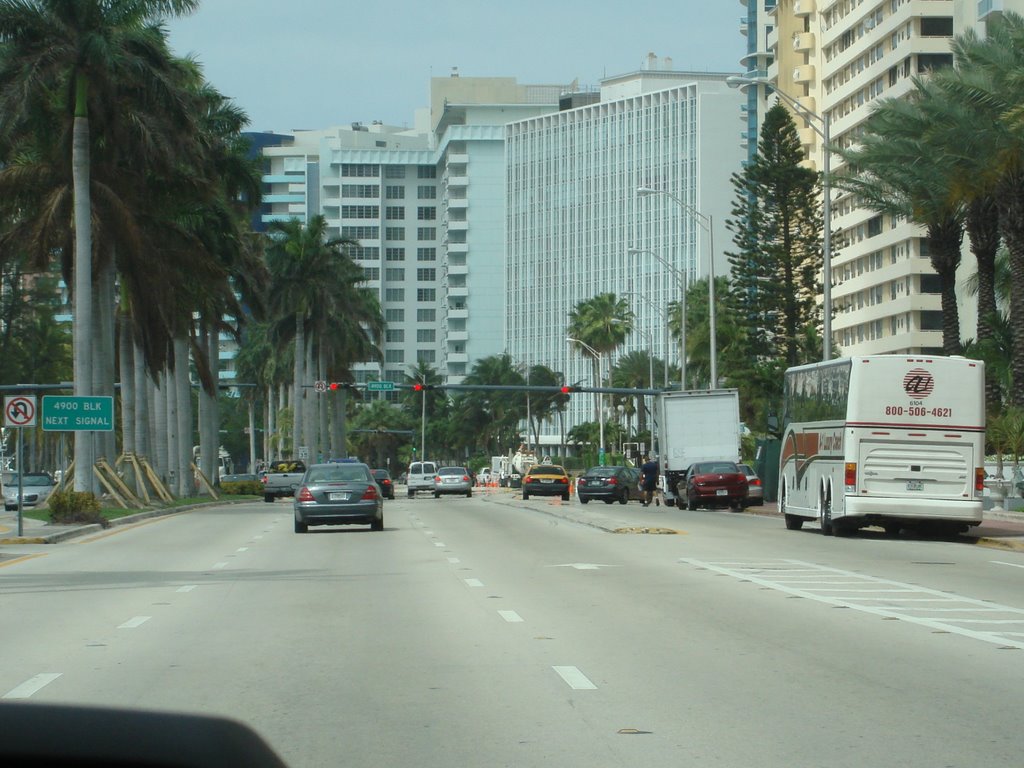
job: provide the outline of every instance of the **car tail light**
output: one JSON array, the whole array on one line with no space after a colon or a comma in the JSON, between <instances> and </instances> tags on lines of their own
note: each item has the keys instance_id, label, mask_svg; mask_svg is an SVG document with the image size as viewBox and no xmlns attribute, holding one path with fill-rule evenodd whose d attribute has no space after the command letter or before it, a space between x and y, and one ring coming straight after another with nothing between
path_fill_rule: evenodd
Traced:
<instances>
[{"instance_id":1,"label":"car tail light","mask_svg":"<svg viewBox=\"0 0 1024 768\"><path fill-rule=\"evenodd\" d=\"M562 483L568 484L568 478L566 477L561 477L557 479L557 482Z\"/></svg>"},{"instance_id":2,"label":"car tail light","mask_svg":"<svg viewBox=\"0 0 1024 768\"><path fill-rule=\"evenodd\" d=\"M463 481L468 482L469 482L470 478L467 476L465 474L462 478Z\"/></svg>"},{"instance_id":3,"label":"car tail light","mask_svg":"<svg viewBox=\"0 0 1024 768\"><path fill-rule=\"evenodd\" d=\"M975 495L981 496L984 491L984 487L985 471L983 467L977 467L975 471Z\"/></svg>"},{"instance_id":4,"label":"car tail light","mask_svg":"<svg viewBox=\"0 0 1024 768\"><path fill-rule=\"evenodd\" d=\"M438 475L434 477L434 482L437 483L441 482L441 477Z\"/></svg>"},{"instance_id":5,"label":"car tail light","mask_svg":"<svg viewBox=\"0 0 1024 768\"><path fill-rule=\"evenodd\" d=\"M377 489L375 485L369 485L366 490L362 496L362 500L373 500L377 498L378 494Z\"/></svg>"},{"instance_id":6,"label":"car tail light","mask_svg":"<svg viewBox=\"0 0 1024 768\"><path fill-rule=\"evenodd\" d=\"M267 475L263 475L260 479L260 482L264 484L268 483L267 482Z\"/></svg>"},{"instance_id":7,"label":"car tail light","mask_svg":"<svg viewBox=\"0 0 1024 768\"><path fill-rule=\"evenodd\" d=\"M391 480L389 479L384 479L380 481L382 485L389 485L391 484Z\"/></svg>"},{"instance_id":8,"label":"car tail light","mask_svg":"<svg viewBox=\"0 0 1024 768\"><path fill-rule=\"evenodd\" d=\"M759 486L762 484L760 478L755 477L751 480L748 481L748 485Z\"/></svg>"},{"instance_id":9,"label":"car tail light","mask_svg":"<svg viewBox=\"0 0 1024 768\"><path fill-rule=\"evenodd\" d=\"M607 483L610 485L615 485L618 483L617 478L611 477L607 479Z\"/></svg>"},{"instance_id":10,"label":"car tail light","mask_svg":"<svg viewBox=\"0 0 1024 768\"><path fill-rule=\"evenodd\" d=\"M298 502L310 502L315 501L315 498L311 492L308 488L304 486L300 491L298 497Z\"/></svg>"},{"instance_id":11,"label":"car tail light","mask_svg":"<svg viewBox=\"0 0 1024 768\"><path fill-rule=\"evenodd\" d=\"M844 482L847 492L855 492L857 483L857 464L854 462L849 462L845 464L845 478Z\"/></svg>"},{"instance_id":12,"label":"car tail light","mask_svg":"<svg viewBox=\"0 0 1024 768\"><path fill-rule=\"evenodd\" d=\"M533 479L531 475L526 475L523 481L525 483L529 483L533 481Z\"/></svg>"}]
</instances>

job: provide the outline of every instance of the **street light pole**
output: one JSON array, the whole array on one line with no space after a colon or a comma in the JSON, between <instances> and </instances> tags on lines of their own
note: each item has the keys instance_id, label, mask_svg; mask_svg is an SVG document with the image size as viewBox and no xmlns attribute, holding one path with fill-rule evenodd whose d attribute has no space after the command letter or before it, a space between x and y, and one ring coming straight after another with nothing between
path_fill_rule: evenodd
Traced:
<instances>
[{"instance_id":1,"label":"street light pole","mask_svg":"<svg viewBox=\"0 0 1024 768\"><path fill-rule=\"evenodd\" d=\"M715 281L714 260L715 254L713 242L713 219L711 215L702 213L671 192L646 186L641 186L636 189L637 196L646 197L654 195L663 195L671 199L698 222L708 232L709 248L709 319L710 373L710 388L715 389L718 383L717 372L716 306L715 293Z\"/></svg>"},{"instance_id":2,"label":"street light pole","mask_svg":"<svg viewBox=\"0 0 1024 768\"><path fill-rule=\"evenodd\" d=\"M679 351L680 367L680 391L686 391L686 310L687 306L686 299L687 288L686 271L678 269L654 251L649 249L631 248L626 252L630 255L650 254L679 279L681 296L680 303L681 324L680 331L680 347ZM666 316L666 329L668 326L668 320Z\"/></svg>"},{"instance_id":3,"label":"street light pole","mask_svg":"<svg viewBox=\"0 0 1024 768\"><path fill-rule=\"evenodd\" d=\"M599 465L603 466L605 459L605 447L603 401L603 394L599 392L595 393L598 409L599 435ZM567 337L566 341L576 343L588 351L598 361L598 380L595 384L595 387L601 387L603 379L603 357L598 351L588 344L578 339Z\"/></svg>"},{"instance_id":4,"label":"street light pole","mask_svg":"<svg viewBox=\"0 0 1024 768\"><path fill-rule=\"evenodd\" d=\"M772 89L776 96L790 106L823 141L822 185L823 199L823 266L822 270L823 290L823 361L832 359L832 309L831 262L832 258L831 235L832 223L830 178L831 174L830 161L831 150L830 119L827 109L820 115L803 106L793 97L775 87L768 78L761 77L731 76L725 79L730 88L748 85L762 85Z\"/></svg>"},{"instance_id":5,"label":"street light pole","mask_svg":"<svg viewBox=\"0 0 1024 768\"><path fill-rule=\"evenodd\" d=\"M630 291L621 295L626 296L637 296L658 313L667 329L667 321L665 313L662 309L642 293L634 292ZM664 390L668 388L668 358L669 350L668 339L669 335L667 331L664 335L665 343L665 357L663 367L664 382L663 386ZM652 340L650 344L652 354L653 356L653 335L651 335ZM653 379L652 377L651 388L653 388Z\"/></svg>"}]
</instances>

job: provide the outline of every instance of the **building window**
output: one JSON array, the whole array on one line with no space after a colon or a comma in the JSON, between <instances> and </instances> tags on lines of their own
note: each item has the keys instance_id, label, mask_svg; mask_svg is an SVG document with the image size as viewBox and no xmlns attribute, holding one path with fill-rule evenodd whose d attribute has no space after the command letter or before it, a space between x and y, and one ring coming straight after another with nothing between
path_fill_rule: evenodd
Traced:
<instances>
[{"instance_id":1,"label":"building window","mask_svg":"<svg viewBox=\"0 0 1024 768\"><path fill-rule=\"evenodd\" d=\"M436 166L418 166L417 171L417 177L421 179L432 179L436 178Z\"/></svg>"},{"instance_id":2,"label":"building window","mask_svg":"<svg viewBox=\"0 0 1024 768\"><path fill-rule=\"evenodd\" d=\"M917 56L919 73L924 73L936 70L951 68L953 65L953 55L941 53L919 53Z\"/></svg>"},{"instance_id":3,"label":"building window","mask_svg":"<svg viewBox=\"0 0 1024 768\"><path fill-rule=\"evenodd\" d=\"M386 260L389 261L405 261L405 249L398 247L390 247L385 250Z\"/></svg>"},{"instance_id":4,"label":"building window","mask_svg":"<svg viewBox=\"0 0 1024 768\"><path fill-rule=\"evenodd\" d=\"M380 229L375 226L341 226L341 237L350 240L373 239L379 239Z\"/></svg>"},{"instance_id":5,"label":"building window","mask_svg":"<svg viewBox=\"0 0 1024 768\"><path fill-rule=\"evenodd\" d=\"M404 322L404 309L400 308L390 308L385 310L385 320L390 323L395 323Z\"/></svg>"},{"instance_id":6,"label":"building window","mask_svg":"<svg viewBox=\"0 0 1024 768\"><path fill-rule=\"evenodd\" d=\"M417 322L436 322L436 309L427 309L421 308L417 310Z\"/></svg>"},{"instance_id":7,"label":"building window","mask_svg":"<svg viewBox=\"0 0 1024 768\"><path fill-rule=\"evenodd\" d=\"M880 215L876 215L867 221L867 237L873 237L882 234L883 222L883 217Z\"/></svg>"},{"instance_id":8,"label":"building window","mask_svg":"<svg viewBox=\"0 0 1024 768\"><path fill-rule=\"evenodd\" d=\"M377 267L363 267L364 279L369 281L374 280L380 280L380 269Z\"/></svg>"},{"instance_id":9,"label":"building window","mask_svg":"<svg viewBox=\"0 0 1024 768\"><path fill-rule=\"evenodd\" d=\"M941 294L942 288L941 280L939 276L934 274L922 274L920 277L920 292L923 294Z\"/></svg>"},{"instance_id":10,"label":"building window","mask_svg":"<svg viewBox=\"0 0 1024 768\"><path fill-rule=\"evenodd\" d=\"M436 261L436 248L428 247L417 248L417 261Z\"/></svg>"},{"instance_id":11,"label":"building window","mask_svg":"<svg viewBox=\"0 0 1024 768\"><path fill-rule=\"evenodd\" d=\"M417 268L417 281L422 282L432 282L436 280L436 268Z\"/></svg>"},{"instance_id":12,"label":"building window","mask_svg":"<svg viewBox=\"0 0 1024 768\"><path fill-rule=\"evenodd\" d=\"M379 195L379 185L364 185L346 184L341 186L341 196L353 198L377 198Z\"/></svg>"},{"instance_id":13,"label":"building window","mask_svg":"<svg viewBox=\"0 0 1024 768\"><path fill-rule=\"evenodd\" d=\"M405 272L404 268L387 268L385 271L385 279L389 282L395 282L404 281L405 277Z\"/></svg>"},{"instance_id":14,"label":"building window","mask_svg":"<svg viewBox=\"0 0 1024 768\"><path fill-rule=\"evenodd\" d=\"M349 246L347 252L353 260L374 260L379 259L379 247L375 246L360 246Z\"/></svg>"},{"instance_id":15,"label":"building window","mask_svg":"<svg viewBox=\"0 0 1024 768\"><path fill-rule=\"evenodd\" d=\"M385 233L387 240L398 241L405 241L405 231L404 227L386 227Z\"/></svg>"},{"instance_id":16,"label":"building window","mask_svg":"<svg viewBox=\"0 0 1024 768\"><path fill-rule=\"evenodd\" d=\"M417 341L422 343L427 342L431 343L436 341L436 330L432 328L426 329L417 329Z\"/></svg>"},{"instance_id":17,"label":"building window","mask_svg":"<svg viewBox=\"0 0 1024 768\"><path fill-rule=\"evenodd\" d=\"M927 311L921 311L920 316L920 329L926 331L937 331L942 330L942 321L943 313L940 311L931 310Z\"/></svg>"},{"instance_id":18,"label":"building window","mask_svg":"<svg viewBox=\"0 0 1024 768\"><path fill-rule=\"evenodd\" d=\"M417 290L417 302L432 302L436 301L436 289L430 288L431 289L421 288Z\"/></svg>"},{"instance_id":19,"label":"building window","mask_svg":"<svg viewBox=\"0 0 1024 768\"><path fill-rule=\"evenodd\" d=\"M417 198L423 200L432 199L436 199L437 188L433 186L418 186L417 191Z\"/></svg>"},{"instance_id":20,"label":"building window","mask_svg":"<svg viewBox=\"0 0 1024 768\"><path fill-rule=\"evenodd\" d=\"M406 170L405 166L385 166L384 169L385 173L384 174L385 178L392 179L401 179L406 177Z\"/></svg>"},{"instance_id":21,"label":"building window","mask_svg":"<svg viewBox=\"0 0 1024 768\"><path fill-rule=\"evenodd\" d=\"M399 302L404 301L404 294L405 292L403 288L385 288L384 296L385 302Z\"/></svg>"},{"instance_id":22,"label":"building window","mask_svg":"<svg viewBox=\"0 0 1024 768\"><path fill-rule=\"evenodd\" d=\"M405 334L403 329L389 329L391 328L385 330L385 341L396 343L405 341Z\"/></svg>"},{"instance_id":23,"label":"building window","mask_svg":"<svg viewBox=\"0 0 1024 768\"><path fill-rule=\"evenodd\" d=\"M417 218L420 220L436 220L436 208L431 206L421 206L417 208Z\"/></svg>"},{"instance_id":24,"label":"building window","mask_svg":"<svg viewBox=\"0 0 1024 768\"><path fill-rule=\"evenodd\" d=\"M436 227L417 227L417 240L422 241L432 241L437 239L437 232Z\"/></svg>"},{"instance_id":25,"label":"building window","mask_svg":"<svg viewBox=\"0 0 1024 768\"><path fill-rule=\"evenodd\" d=\"M405 209L401 206L388 206L385 210L385 218L388 220L405 220Z\"/></svg>"},{"instance_id":26,"label":"building window","mask_svg":"<svg viewBox=\"0 0 1024 768\"><path fill-rule=\"evenodd\" d=\"M404 362L404 350L400 349L389 349L385 351L385 362L390 363L400 363Z\"/></svg>"},{"instance_id":27,"label":"building window","mask_svg":"<svg viewBox=\"0 0 1024 768\"><path fill-rule=\"evenodd\" d=\"M434 363L436 360L436 354L435 350L417 350L417 362Z\"/></svg>"},{"instance_id":28,"label":"building window","mask_svg":"<svg viewBox=\"0 0 1024 768\"><path fill-rule=\"evenodd\" d=\"M375 177L379 175L379 166L375 164L342 164L340 174L343 177Z\"/></svg>"},{"instance_id":29,"label":"building window","mask_svg":"<svg viewBox=\"0 0 1024 768\"><path fill-rule=\"evenodd\" d=\"M399 200L405 198L405 188L401 186L385 186L385 198L391 200Z\"/></svg>"},{"instance_id":30,"label":"building window","mask_svg":"<svg viewBox=\"0 0 1024 768\"><path fill-rule=\"evenodd\" d=\"M953 17L922 17L920 20L920 33L922 37L953 37Z\"/></svg>"},{"instance_id":31,"label":"building window","mask_svg":"<svg viewBox=\"0 0 1024 768\"><path fill-rule=\"evenodd\" d=\"M379 206L361 205L350 206L346 205L341 207L341 217L345 219L370 219L379 217Z\"/></svg>"}]
</instances>

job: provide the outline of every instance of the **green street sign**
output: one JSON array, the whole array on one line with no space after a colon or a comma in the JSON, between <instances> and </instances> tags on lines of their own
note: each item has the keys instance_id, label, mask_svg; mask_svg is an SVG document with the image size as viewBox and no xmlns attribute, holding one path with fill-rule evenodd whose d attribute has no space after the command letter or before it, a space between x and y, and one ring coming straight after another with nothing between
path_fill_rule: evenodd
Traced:
<instances>
[{"instance_id":1,"label":"green street sign","mask_svg":"<svg viewBox=\"0 0 1024 768\"><path fill-rule=\"evenodd\" d=\"M114 414L113 397L107 396L42 396L41 424L43 431L114 431Z\"/></svg>"},{"instance_id":2,"label":"green street sign","mask_svg":"<svg viewBox=\"0 0 1024 768\"><path fill-rule=\"evenodd\" d=\"M368 391L391 391L395 390L395 383L390 381L368 381L366 387Z\"/></svg>"}]
</instances>

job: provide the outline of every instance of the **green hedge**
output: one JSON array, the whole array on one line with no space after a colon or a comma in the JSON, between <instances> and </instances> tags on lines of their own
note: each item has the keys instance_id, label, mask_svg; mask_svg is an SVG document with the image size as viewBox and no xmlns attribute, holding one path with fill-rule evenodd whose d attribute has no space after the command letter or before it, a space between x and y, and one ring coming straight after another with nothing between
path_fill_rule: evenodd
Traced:
<instances>
[{"instance_id":1,"label":"green hedge","mask_svg":"<svg viewBox=\"0 0 1024 768\"><path fill-rule=\"evenodd\" d=\"M262 496L264 492L264 488L262 483L258 481L243 481L239 482L230 482L222 483L220 487L221 491L227 495L251 495Z\"/></svg>"},{"instance_id":2,"label":"green hedge","mask_svg":"<svg viewBox=\"0 0 1024 768\"><path fill-rule=\"evenodd\" d=\"M102 515L100 503L92 492L68 491L52 492L48 498L48 505L51 522L58 524L98 524L105 528L109 526L109 521Z\"/></svg>"}]
</instances>

